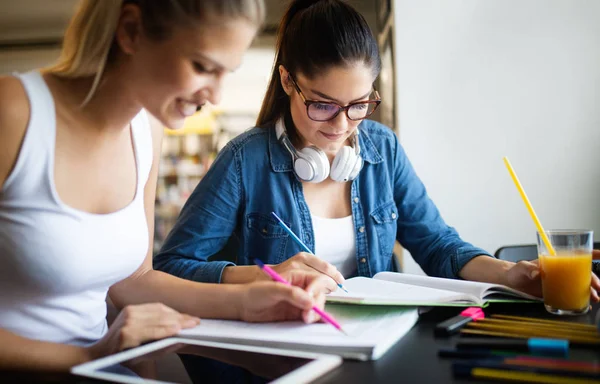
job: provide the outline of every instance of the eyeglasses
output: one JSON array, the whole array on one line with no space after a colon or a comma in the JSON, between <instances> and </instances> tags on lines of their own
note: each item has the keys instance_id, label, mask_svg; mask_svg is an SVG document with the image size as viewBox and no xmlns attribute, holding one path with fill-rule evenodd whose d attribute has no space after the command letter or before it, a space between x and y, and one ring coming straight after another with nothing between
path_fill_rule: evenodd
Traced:
<instances>
[{"instance_id":1,"label":"eyeglasses","mask_svg":"<svg viewBox=\"0 0 600 384\"><path fill-rule=\"evenodd\" d=\"M289 77L296 90L302 99L307 109L307 115L312 120L322 122L331 120L338 116L341 111L344 111L349 120L358 121L367 118L375 111L381 102L379 95L376 89L373 86L373 89L376 99L374 100L359 101L351 103L345 106L341 106L333 102L329 102L310 100L306 99L293 77L292 77L290 73Z\"/></svg>"}]
</instances>

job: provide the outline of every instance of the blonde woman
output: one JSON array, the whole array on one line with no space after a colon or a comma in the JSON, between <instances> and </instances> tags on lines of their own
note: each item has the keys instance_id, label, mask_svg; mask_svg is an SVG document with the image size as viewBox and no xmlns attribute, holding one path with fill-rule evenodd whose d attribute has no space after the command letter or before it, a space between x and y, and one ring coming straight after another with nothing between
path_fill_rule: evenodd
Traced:
<instances>
[{"instance_id":1,"label":"blonde woman","mask_svg":"<svg viewBox=\"0 0 600 384\"><path fill-rule=\"evenodd\" d=\"M180 329L198 325L200 316L256 321L268 321L301 318L308 322L318 320L309 309L313 304L323 305L323 290L330 289L334 281L296 274L293 288L268 281L246 285L199 284L152 270L151 249L153 229L153 210L162 129L150 129L145 110L166 126L176 129L205 102L218 103L222 77L238 67L264 16L263 0L83 0L66 33L60 63L46 70L0 78L0 281L0 370L64 371L75 364L177 333ZM123 309L113 325L107 329L105 299L108 294L117 307Z\"/></svg>"}]
</instances>

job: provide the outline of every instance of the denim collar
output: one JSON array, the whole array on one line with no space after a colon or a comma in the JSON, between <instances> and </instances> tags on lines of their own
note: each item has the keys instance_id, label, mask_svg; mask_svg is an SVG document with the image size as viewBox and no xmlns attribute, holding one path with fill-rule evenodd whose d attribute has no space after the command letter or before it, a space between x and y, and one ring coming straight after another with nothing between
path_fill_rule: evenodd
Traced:
<instances>
[{"instance_id":1,"label":"denim collar","mask_svg":"<svg viewBox=\"0 0 600 384\"><path fill-rule=\"evenodd\" d=\"M268 131L269 143L269 155L271 166L274 172L288 172L293 170L291 156L281 143L278 142L276 135L274 124L272 124L265 127ZM380 163L384 161L383 157L379 153L366 131L367 130L360 130L359 139L361 150L361 155L364 161L373 164ZM359 126L358 129L366 123L362 122Z\"/></svg>"}]
</instances>

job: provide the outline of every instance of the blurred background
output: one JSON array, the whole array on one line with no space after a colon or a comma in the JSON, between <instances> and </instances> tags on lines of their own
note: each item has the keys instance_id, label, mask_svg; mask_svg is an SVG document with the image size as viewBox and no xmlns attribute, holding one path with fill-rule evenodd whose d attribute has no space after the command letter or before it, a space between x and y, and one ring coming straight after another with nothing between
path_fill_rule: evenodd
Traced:
<instances>
[{"instance_id":1,"label":"blurred background","mask_svg":"<svg viewBox=\"0 0 600 384\"><path fill-rule=\"evenodd\" d=\"M535 228L502 162L502 156L509 156L545 228L587 228L600 231L600 152L596 150L600 140L600 25L597 21L600 2L595 0L349 0L365 17L378 38L384 67L376 83L384 102L374 118L386 124L397 133L414 166L446 221L457 229L464 239L493 252L504 244L535 243ZM182 205L208 168L219 149L234 136L253 126L271 73L277 24L287 5L285 0L267 0L268 15L266 25L245 57L242 67L225 79L221 105L206 108L188 120L183 130L167 132L163 145L157 196L155 247L159 246L176 218ZM26 71L48 65L58 57L63 32L78 0L0 0L0 74ZM422 273L407 253L397 246L395 250L407 272Z\"/></svg>"}]
</instances>

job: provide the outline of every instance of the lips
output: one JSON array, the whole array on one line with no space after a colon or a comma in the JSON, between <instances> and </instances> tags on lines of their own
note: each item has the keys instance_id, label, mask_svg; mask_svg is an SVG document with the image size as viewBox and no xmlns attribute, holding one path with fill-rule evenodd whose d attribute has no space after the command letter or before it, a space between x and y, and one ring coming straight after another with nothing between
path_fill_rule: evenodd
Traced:
<instances>
[{"instance_id":1,"label":"lips","mask_svg":"<svg viewBox=\"0 0 600 384\"><path fill-rule=\"evenodd\" d=\"M327 133L320 131L319 131L323 136L329 140L334 141L336 141L340 139L344 136L344 133L332 134L334 133Z\"/></svg>"},{"instance_id":2,"label":"lips","mask_svg":"<svg viewBox=\"0 0 600 384\"><path fill-rule=\"evenodd\" d=\"M198 108L202 106L203 105L193 102L187 101L182 99L178 99L176 102L176 107L177 109L183 117L187 117L191 116L197 112Z\"/></svg>"}]
</instances>

